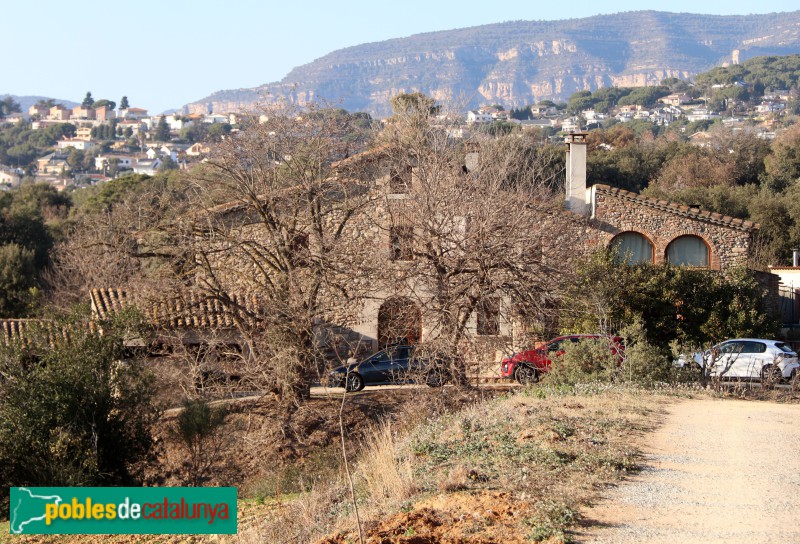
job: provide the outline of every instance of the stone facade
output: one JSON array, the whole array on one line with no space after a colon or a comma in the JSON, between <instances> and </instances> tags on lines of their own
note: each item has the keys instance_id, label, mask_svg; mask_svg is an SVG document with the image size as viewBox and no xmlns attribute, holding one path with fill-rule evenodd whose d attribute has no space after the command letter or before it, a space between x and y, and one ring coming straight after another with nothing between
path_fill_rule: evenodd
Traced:
<instances>
[{"instance_id":1,"label":"stone facade","mask_svg":"<svg viewBox=\"0 0 800 544\"><path fill-rule=\"evenodd\" d=\"M347 277L348 291L358 293L347 306L331 303L330 312L317 323L317 343L330 349L332 359L344 359L350 354L364 355L384 345L387 314L411 316L406 336L428 342L435 333L427 306L431 296L429 285L409 284L403 270L415 264L397 256L402 253L393 239L392 226L407 224L413 230L414 222L411 191L404 191L419 182L412 167L397 172L384 157L385 150L380 148L345 160L338 167L343 172L355 161L367 162L361 171L364 193L359 196L363 205L346 228L348 239L358 241L347 248L353 254L353 266L344 268L340 274L356 269L361 261L398 275L396 283L370 284L365 278ZM654 265L666 262L671 242L689 235L701 239L708 249L708 268L719 271L748 265L758 224L648 197L605 185L585 187L585 155L572 149L569 172L583 174L583 180L569 180L566 199L573 204L567 209L542 211L540 247L528 249L540 253L543 265L559 271L568 268L571 261L610 245L618 235L631 232L640 234L652 244ZM496 364L511 351L524 347L530 342L525 327L509 318L510 312L499 312L498 322L490 334L480 334L477 316L473 315L468 322L469 345L464 347L464 357L476 366L475 373L497 376ZM256 219L247 217L248 211L238 203L212 210L223 222L237 225L222 242L253 240L255 244L263 234ZM228 278L232 290L257 290L257 282L247 282L258 275L251 265L240 266L228 263L223 269L234 271L235 277ZM585 140L574 135L570 145L585 146ZM306 251L313 255L316 249L313 236ZM503 307L510 308L514 300L498 300ZM771 285L771 278L761 278L765 285ZM576 206L583 198L586 205Z\"/></svg>"},{"instance_id":2,"label":"stone facade","mask_svg":"<svg viewBox=\"0 0 800 544\"><path fill-rule=\"evenodd\" d=\"M588 189L579 181L571 196L586 194L586 206L571 206L566 210L543 213L541 247L533 250L540 251L544 264L557 269L569 267L570 262L610 245L617 235L628 232L640 233L653 244L653 264L666 263L669 245L679 237L692 236L700 238L708 248L708 269L720 271L740 266L747 266L758 225L751 222L647 197L605 185L597 185ZM521 325L503 318L498 325L497 335L477 335L477 320L472 317L468 329L471 338L468 346L464 346L464 355L478 375L496 375L496 364L511 351L519 349L529 341ZM385 196L377 198L371 211L369 225L364 227L370 234L365 241L373 244L373 254L390 266L404 266L408 263L391 263L388 227L382 224L381 218L402 216L406 196L391 194L391 173L376 160L371 189ZM413 286L413 292L404 292L402 288L391 292L374 293L360 308L358 319L352 328L357 333L361 344L376 350L379 346L381 307L389 300L407 297L408 303L424 301L425 286ZM429 328L423 307L420 340L430 340ZM768 278L760 278L765 286L769 285ZM573 150L573 158L582 156ZM573 165L572 171L582 172ZM508 305L514 301L502 301Z\"/></svg>"},{"instance_id":3,"label":"stone facade","mask_svg":"<svg viewBox=\"0 0 800 544\"><path fill-rule=\"evenodd\" d=\"M736 266L747 266L754 235L759 226L751 222L643 196L627 191L605 185L595 185L589 190L592 209L591 223L598 232L598 243L607 246L616 235L625 232L635 232L643 235L654 245L654 264L666 263L667 248L672 241L681 236L691 235L701 238L709 248L709 267L713 270L723 270Z\"/></svg>"}]
</instances>

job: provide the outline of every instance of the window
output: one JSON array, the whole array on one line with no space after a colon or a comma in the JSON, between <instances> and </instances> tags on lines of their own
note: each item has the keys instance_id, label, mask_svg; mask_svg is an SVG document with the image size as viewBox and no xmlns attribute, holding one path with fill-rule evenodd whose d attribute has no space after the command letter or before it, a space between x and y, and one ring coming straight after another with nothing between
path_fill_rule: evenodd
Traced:
<instances>
[{"instance_id":1,"label":"window","mask_svg":"<svg viewBox=\"0 0 800 544\"><path fill-rule=\"evenodd\" d=\"M765 353L766 351L766 344L761 342L751 341L745 341L743 346L742 353L752 354Z\"/></svg>"},{"instance_id":2,"label":"window","mask_svg":"<svg viewBox=\"0 0 800 544\"><path fill-rule=\"evenodd\" d=\"M722 344L719 348L718 352L720 355L733 354L738 354L743 352L744 348L744 343L740 341L733 341Z\"/></svg>"},{"instance_id":3,"label":"window","mask_svg":"<svg viewBox=\"0 0 800 544\"><path fill-rule=\"evenodd\" d=\"M368 359L368 362L372 364L387 363L391 360L391 355L385 350L383 350Z\"/></svg>"},{"instance_id":4,"label":"window","mask_svg":"<svg viewBox=\"0 0 800 544\"><path fill-rule=\"evenodd\" d=\"M409 346L405 345L401 345L397 346L394 346L386 349L386 351L389 355L390 359L394 361L398 361L405 360L409 359Z\"/></svg>"},{"instance_id":5,"label":"window","mask_svg":"<svg viewBox=\"0 0 800 544\"><path fill-rule=\"evenodd\" d=\"M390 192L396 194L407 193L411 185L412 171L412 166L403 166L398 168L393 168L390 173Z\"/></svg>"},{"instance_id":6,"label":"window","mask_svg":"<svg viewBox=\"0 0 800 544\"><path fill-rule=\"evenodd\" d=\"M680 266L705 267L709 267L709 250L708 246L702 238L692 235L685 235L677 238L671 242L667 248L667 262Z\"/></svg>"},{"instance_id":7,"label":"window","mask_svg":"<svg viewBox=\"0 0 800 544\"><path fill-rule=\"evenodd\" d=\"M477 313L477 334L483 336L490 336L499 335L500 330L499 317L499 304L497 300L485 300L478 304Z\"/></svg>"},{"instance_id":8,"label":"window","mask_svg":"<svg viewBox=\"0 0 800 544\"><path fill-rule=\"evenodd\" d=\"M413 227L402 225L400 226L394 226L390 228L390 259L398 261L407 261L413 259Z\"/></svg>"},{"instance_id":9,"label":"window","mask_svg":"<svg viewBox=\"0 0 800 544\"><path fill-rule=\"evenodd\" d=\"M652 263L654 252L653 244L643 235L637 232L625 232L616 236L610 243L610 247L617 255L620 260L625 263L631 265L643 263Z\"/></svg>"},{"instance_id":10,"label":"window","mask_svg":"<svg viewBox=\"0 0 800 544\"><path fill-rule=\"evenodd\" d=\"M292 236L290 250L290 261L293 267L298 267L307 266L309 263L309 239L308 234L302 233L296 233Z\"/></svg>"}]
</instances>

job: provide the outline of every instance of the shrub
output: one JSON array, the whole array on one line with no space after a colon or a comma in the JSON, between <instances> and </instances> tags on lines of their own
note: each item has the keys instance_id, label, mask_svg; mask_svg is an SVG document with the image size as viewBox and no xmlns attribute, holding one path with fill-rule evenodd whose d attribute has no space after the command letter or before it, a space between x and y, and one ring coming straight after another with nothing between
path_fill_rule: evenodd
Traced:
<instances>
[{"instance_id":1,"label":"shrub","mask_svg":"<svg viewBox=\"0 0 800 544\"><path fill-rule=\"evenodd\" d=\"M617 375L621 381L650 385L660 382L668 382L673 375L672 362L665 356L662 349L648 342L645 329L641 319L636 318L633 323L621 331L626 346L621 363L617 371Z\"/></svg>"},{"instance_id":2,"label":"shrub","mask_svg":"<svg viewBox=\"0 0 800 544\"><path fill-rule=\"evenodd\" d=\"M630 266L621 263L611 250L600 250L578 266L575 279L568 288L563 306L572 310L561 315L561 326L575 332L589 332L619 328L640 318L644 336L651 345L660 348L665 358L669 356L669 346L674 340L686 345L701 345L728 337L761 337L777 333L778 322L765 311L765 291L752 274L745 269L729 269L725 274L715 271L667 265L642 264Z\"/></svg>"},{"instance_id":3,"label":"shrub","mask_svg":"<svg viewBox=\"0 0 800 544\"><path fill-rule=\"evenodd\" d=\"M104 325L100 336L79 319L58 322L31 334L27 344L14 344L0 348L0 480L7 490L9 486L76 486L129 485L138 482L137 469L150 452L152 444L151 426L160 414L152 399L152 379L136 360L123 360L125 349L123 338L130 334L134 323L129 316L119 316Z\"/></svg>"},{"instance_id":4,"label":"shrub","mask_svg":"<svg viewBox=\"0 0 800 544\"><path fill-rule=\"evenodd\" d=\"M550 371L545 375L545 381L550 384L567 384L584 383L594 381L610 381L616 372L619 360L609 344L610 339L584 339L578 342L567 345L563 354L554 359Z\"/></svg>"},{"instance_id":5,"label":"shrub","mask_svg":"<svg viewBox=\"0 0 800 544\"><path fill-rule=\"evenodd\" d=\"M224 407L213 407L204 399L186 399L183 404L183 408L178 416L175 431L178 438L190 454L186 464L188 471L187 479L190 485L195 486L200 485L219 455L221 446L220 429L226 417L226 411Z\"/></svg>"}]
</instances>

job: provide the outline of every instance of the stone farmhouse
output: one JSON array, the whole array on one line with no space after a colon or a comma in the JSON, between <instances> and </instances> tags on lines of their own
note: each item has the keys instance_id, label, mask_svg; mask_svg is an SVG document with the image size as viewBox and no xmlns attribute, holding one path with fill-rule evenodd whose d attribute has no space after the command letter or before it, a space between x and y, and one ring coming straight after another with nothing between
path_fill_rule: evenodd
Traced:
<instances>
[{"instance_id":1,"label":"stone farmhouse","mask_svg":"<svg viewBox=\"0 0 800 544\"><path fill-rule=\"evenodd\" d=\"M617 248L629 263L669 263L724 272L735 267L748 266L753 256L758 225L751 222L640 195L606 185L586 186L586 133L577 132L566 136L567 169L564 210L553 212L549 219L558 225L556 238L544 242L559 249L558 255L586 255L602 247ZM337 323L327 324L337 328L337 336L346 343L345 352L357 347L362 354L377 350L398 337L397 331L411 342L426 342L433 333L419 301L425 299L403 291L403 285L368 298L356 311L357 315L346 328ZM519 333L517 324L503 317L501 312L483 308L470 318L467 329L473 341L468 356L479 374L496 375L496 364L509 349L519 349L525 340ZM200 343L203 331L223 327L229 333L233 326L230 319L219 321L225 310L215 302L192 297L189 302L180 307L158 310L152 305L147 311L161 330L192 330L184 337ZM388 266L401 265L406 258L403 233L389 228L373 228L364 239L375 259L385 259ZM374 169L376 177L370 185L372 190L386 192L385 198L375 200L398 211L404 205L403 186L413 175L413 166L403 173L379 167ZM92 291L92 309L99 320L131 301L123 292L112 289ZM771 300L777 300L779 278L768 272L757 272L758 277L769 289ZM324 343L324 337L331 327L320 327L320 341ZM380 151L365 152L380 163ZM220 210L227 214L236 207L222 206ZM498 304L512 304L511 300L501 300Z\"/></svg>"},{"instance_id":2,"label":"stone farmhouse","mask_svg":"<svg viewBox=\"0 0 800 544\"><path fill-rule=\"evenodd\" d=\"M606 185L586 186L586 133L571 133L566 137L567 151L567 177L564 212L550 219L559 223L558 238L550 241L549 246L559 248L559 254L586 255L601 247L614 247L631 263L663 263L702 268L723 272L734 267L747 267L754 249L754 239L759 227L752 222L648 197ZM431 332L423 317L423 310L415 300L421 299L395 293L382 300L378 298L365 303L353 329L362 344L366 341L371 349L377 349L392 338L386 331L397 327L398 315L407 322L400 327L411 341L427 341ZM499 362L504 350L520 348L516 324L503 319L500 311L493 315L477 312L470 321L468 329L473 338L474 355L483 363ZM393 251L401 251L388 230L377 243L375 254L391 260ZM764 272L757 272L759 279L770 288L773 298L777 295L777 276ZM392 174L384 169L383 178L377 185L391 192Z\"/></svg>"}]
</instances>

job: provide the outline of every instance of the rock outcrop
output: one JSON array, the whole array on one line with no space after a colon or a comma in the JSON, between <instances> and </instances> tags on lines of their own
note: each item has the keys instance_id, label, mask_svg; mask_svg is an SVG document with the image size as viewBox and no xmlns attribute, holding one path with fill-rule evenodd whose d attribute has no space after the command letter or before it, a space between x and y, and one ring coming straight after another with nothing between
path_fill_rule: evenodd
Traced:
<instances>
[{"instance_id":1,"label":"rock outcrop","mask_svg":"<svg viewBox=\"0 0 800 544\"><path fill-rule=\"evenodd\" d=\"M559 21L518 21L423 34L341 49L291 71L282 81L248 89L220 91L184 107L187 112L238 111L253 108L256 104L283 101L302 104L310 100L325 99L351 111L366 111L379 117L389 114L389 97L402 92L422 92L463 109L485 104L501 103L508 107L522 106L546 99L564 101L577 90L593 90L605 86L640 86L657 84L666 77L687 78L714 67L763 55L782 55L800 52L800 11L748 16L718 16L642 11Z\"/></svg>"}]
</instances>

